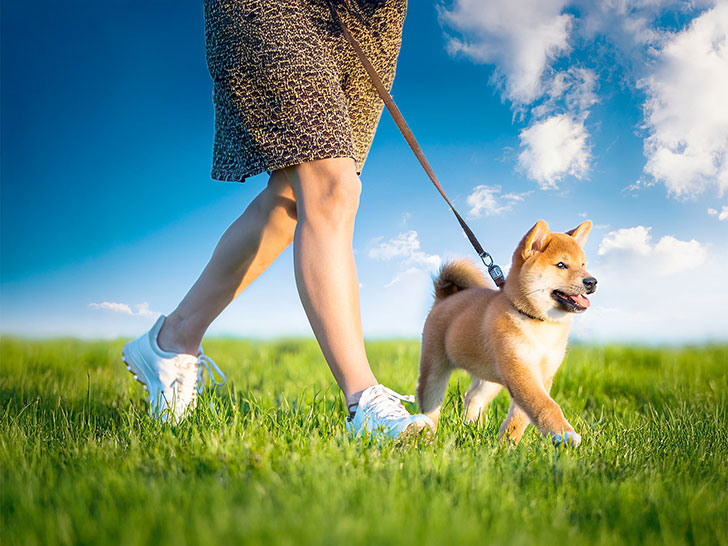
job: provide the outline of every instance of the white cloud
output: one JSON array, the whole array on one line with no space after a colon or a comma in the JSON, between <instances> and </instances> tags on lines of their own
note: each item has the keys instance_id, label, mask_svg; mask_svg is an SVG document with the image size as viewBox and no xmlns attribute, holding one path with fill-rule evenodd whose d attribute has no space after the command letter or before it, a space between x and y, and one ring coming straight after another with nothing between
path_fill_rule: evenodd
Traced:
<instances>
[{"instance_id":1,"label":"white cloud","mask_svg":"<svg viewBox=\"0 0 728 546\"><path fill-rule=\"evenodd\" d=\"M558 182L568 175L580 178L586 177L590 167L591 155L588 132L585 123L590 107L597 102L596 90L597 80L594 71L575 66L555 74L548 84L545 100L530 110L533 120L528 128L522 130L519 136L522 150L518 158L518 166L529 178L536 181L541 189L556 189Z\"/></svg>"},{"instance_id":2,"label":"white cloud","mask_svg":"<svg viewBox=\"0 0 728 546\"><path fill-rule=\"evenodd\" d=\"M467 203L470 207L470 216L477 217L495 215L510 210L516 202L520 202L531 192L502 194L502 190L501 186L477 185L467 198Z\"/></svg>"},{"instance_id":3,"label":"white cloud","mask_svg":"<svg viewBox=\"0 0 728 546\"><path fill-rule=\"evenodd\" d=\"M402 281L415 278L415 279L421 276L424 270L416 267L411 267L403 271L398 272L392 280L385 284L385 288L390 288L394 285Z\"/></svg>"},{"instance_id":4,"label":"white cloud","mask_svg":"<svg viewBox=\"0 0 728 546\"><path fill-rule=\"evenodd\" d=\"M657 183L651 179L644 179L640 178L633 183L625 187L620 191L624 192L628 192L634 194L631 196L636 197L638 192L644 189L653 187Z\"/></svg>"},{"instance_id":5,"label":"white cloud","mask_svg":"<svg viewBox=\"0 0 728 546\"><path fill-rule=\"evenodd\" d=\"M713 216L717 216L719 221L723 221L728 220L728 206L723 205L720 211L712 208L707 209L708 214Z\"/></svg>"},{"instance_id":6,"label":"white cloud","mask_svg":"<svg viewBox=\"0 0 728 546\"><path fill-rule=\"evenodd\" d=\"M651 247L649 243L651 236L649 227L638 226L631 228L623 228L611 232L606 235L601 242L598 251L598 255L603 255L616 250L624 250L643 255L648 255L651 251Z\"/></svg>"},{"instance_id":7,"label":"white cloud","mask_svg":"<svg viewBox=\"0 0 728 546\"><path fill-rule=\"evenodd\" d=\"M597 77L594 70L573 66L565 70L555 73L548 83L545 90L546 100L531 110L531 114L536 118L544 117L550 114L564 111L579 115L585 114L598 100L596 93L597 83Z\"/></svg>"},{"instance_id":8,"label":"white cloud","mask_svg":"<svg viewBox=\"0 0 728 546\"><path fill-rule=\"evenodd\" d=\"M558 114L536 122L522 131L519 136L523 150L518 157L518 166L530 178L538 182L540 189L554 189L558 187L558 182L568 175L584 179L588 173L591 154L587 131L584 125L584 116L579 119L569 114Z\"/></svg>"},{"instance_id":9,"label":"white cloud","mask_svg":"<svg viewBox=\"0 0 728 546\"><path fill-rule=\"evenodd\" d=\"M668 235L653 244L650 235L651 227L637 226L611 232L603 238L598 255L587 268L599 281L597 292L591 297L592 305L588 311L574 321L574 337L590 341L603 340L635 341L641 343L682 343L689 341L701 342L707 340L726 341L724 310L728 304L728 291L713 287L715 279L722 278L728 265L728 248L714 249L708 244L694 240L684 241Z\"/></svg>"},{"instance_id":10,"label":"white cloud","mask_svg":"<svg viewBox=\"0 0 728 546\"><path fill-rule=\"evenodd\" d=\"M369 250L369 258L377 260L391 260L395 258L401 258L403 264L429 269L434 269L439 267L441 263L440 255L428 254L420 250L420 243L417 232L413 230L410 230L399 234L395 237L384 243L380 238L374 241L376 245Z\"/></svg>"},{"instance_id":11,"label":"white cloud","mask_svg":"<svg viewBox=\"0 0 728 546\"><path fill-rule=\"evenodd\" d=\"M598 36L605 36L613 49L609 53L615 54L615 60L629 71L640 72L648 60L647 56L653 47L659 47L671 34L660 25L674 25L676 20L690 18L701 11L712 7L716 4L716 0L603 0L596 2L589 0L574 0L574 4L577 8L580 14L576 31L587 40L591 40Z\"/></svg>"},{"instance_id":12,"label":"white cloud","mask_svg":"<svg viewBox=\"0 0 728 546\"><path fill-rule=\"evenodd\" d=\"M646 46L658 44L665 33L655 27L655 21L664 10L672 9L695 9L695 2L683 2L683 0L604 0L597 2L590 0L577 0L577 4L582 15L579 22L579 29L580 33L590 39L598 35L608 36L609 41L615 46L624 57L621 61L642 57Z\"/></svg>"},{"instance_id":13,"label":"white cloud","mask_svg":"<svg viewBox=\"0 0 728 546\"><path fill-rule=\"evenodd\" d=\"M728 88L728 5L725 0L603 0L595 3L584 0L525 0L518 2L498 2L494 0L454 0L451 5L439 7L441 25L445 28L448 52L495 66L494 79L504 99L509 100L520 118L531 115L530 125L520 133L522 149L517 166L543 189L554 188L565 176L585 177L592 160L585 121L596 96L597 72L575 64L569 56L572 47L591 48L586 61L609 77L616 74L632 87L636 80L646 95L643 126L648 135L643 144L647 161L643 169L648 177L665 184L670 195L687 198L714 187L720 195L728 189L728 103L722 96ZM672 31L677 21L693 19L687 29ZM564 13L566 8L575 8L574 14Z\"/></svg>"},{"instance_id":14,"label":"white cloud","mask_svg":"<svg viewBox=\"0 0 728 546\"><path fill-rule=\"evenodd\" d=\"M704 264L708 255L708 247L693 239L689 241L682 241L670 236L663 236L655 246L652 253L655 260L655 264L659 273L666 275L670 275L675 273L698 268Z\"/></svg>"},{"instance_id":15,"label":"white cloud","mask_svg":"<svg viewBox=\"0 0 728 546\"><path fill-rule=\"evenodd\" d=\"M470 207L470 215L478 217L484 214L489 215L498 214L508 209L498 201L498 197L501 192L501 186L496 186L478 185L467 198L467 202Z\"/></svg>"},{"instance_id":16,"label":"white cloud","mask_svg":"<svg viewBox=\"0 0 728 546\"><path fill-rule=\"evenodd\" d=\"M402 257L407 256L420 247L420 245L416 231L411 230L405 233L401 233L396 237L386 242L382 242L380 237L376 242L376 246L370 249L368 254L370 258L380 260L390 260L396 257Z\"/></svg>"},{"instance_id":17,"label":"white cloud","mask_svg":"<svg viewBox=\"0 0 728 546\"><path fill-rule=\"evenodd\" d=\"M645 172L664 184L670 194L676 197L692 197L714 187L721 196L728 188L728 102L726 98L728 87L728 2L722 1L712 9L695 18L687 29L670 36L657 55L655 67L652 73L640 82L647 95L644 110L646 127L650 133L643 144L646 159Z\"/></svg>"},{"instance_id":18,"label":"white cloud","mask_svg":"<svg viewBox=\"0 0 728 546\"><path fill-rule=\"evenodd\" d=\"M125 304L113 302L103 302L101 303L90 303L89 307L93 309L103 309L124 314L133 315L134 313L128 304Z\"/></svg>"},{"instance_id":19,"label":"white cloud","mask_svg":"<svg viewBox=\"0 0 728 546\"><path fill-rule=\"evenodd\" d=\"M528 0L516 2L500 2L493 0L456 0L450 9L440 8L441 25L460 33L460 37L447 36L447 49L452 54L464 54L475 61L495 64L495 78L504 98L508 99L519 114L530 113L530 125L519 133L522 150L518 157L518 168L543 189L553 189L565 176L586 177L592 159L585 122L590 108L596 101L597 76L594 70L576 66L554 71L552 64L570 51L569 41L571 28L579 19L562 11L571 3L567 0ZM485 205L484 210L498 210L498 204Z\"/></svg>"},{"instance_id":20,"label":"white cloud","mask_svg":"<svg viewBox=\"0 0 728 546\"><path fill-rule=\"evenodd\" d=\"M117 313L133 316L148 317L155 317L160 314L152 311L151 311L147 302L135 305L136 312L128 304L113 302L103 302L99 303L90 303L89 306L92 309L98 309L111 311Z\"/></svg>"},{"instance_id":21,"label":"white cloud","mask_svg":"<svg viewBox=\"0 0 728 546\"><path fill-rule=\"evenodd\" d=\"M497 0L455 0L450 8L439 7L440 20L443 25L460 34L460 37L447 36L447 49L453 55L462 54L478 62L496 64L496 78L503 90L504 96L517 105L531 103L544 93L543 74L552 61L569 49L568 37L572 16L562 13L567 0L522 0L518 2L505 2Z\"/></svg>"},{"instance_id":22,"label":"white cloud","mask_svg":"<svg viewBox=\"0 0 728 546\"><path fill-rule=\"evenodd\" d=\"M670 235L663 236L655 245L651 243L651 227L640 226L619 229L608 233L602 240L599 246L598 255L603 256L612 254L615 260L621 262L625 272L631 275L631 270L643 268L652 276L657 275L663 275L667 276L701 267L705 263L708 256L708 246L693 239L689 241L682 241Z\"/></svg>"},{"instance_id":23,"label":"white cloud","mask_svg":"<svg viewBox=\"0 0 728 546\"><path fill-rule=\"evenodd\" d=\"M440 267L442 261L439 255L428 254L420 250L420 243L417 232L412 230L400 234L386 242L379 238L374 241L375 246L370 249L368 255L371 259L383 261L390 261L398 258L400 269L390 281L385 284L385 288L389 288L405 279L415 280L419 277L429 277L429 273Z\"/></svg>"}]
</instances>

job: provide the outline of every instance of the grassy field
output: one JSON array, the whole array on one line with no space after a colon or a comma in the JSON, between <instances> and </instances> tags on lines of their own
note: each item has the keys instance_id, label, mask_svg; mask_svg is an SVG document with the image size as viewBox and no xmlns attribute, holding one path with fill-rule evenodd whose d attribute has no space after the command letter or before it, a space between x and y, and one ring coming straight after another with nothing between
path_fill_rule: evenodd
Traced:
<instances>
[{"instance_id":1,"label":"grassy field","mask_svg":"<svg viewBox=\"0 0 728 546\"><path fill-rule=\"evenodd\" d=\"M728 544L728 346L660 349L572 346L554 384L553 395L584 440L577 450L556 450L531 428L516 449L497 442L497 429L507 410L507 393L498 396L482 428L464 424L460 416L467 377L457 373L451 383L442 425L434 445L373 445L345 436L343 403L314 341L255 342L211 339L204 347L228 375L229 383L214 397L215 413L204 403L191 419L178 426L163 426L147 417L141 388L133 382L119 360L122 342L32 341L5 338L0 341L0 517L2 544L155 544L436 544ZM371 363L381 381L401 393L414 392L420 344L411 340L369 343Z\"/></svg>"}]
</instances>

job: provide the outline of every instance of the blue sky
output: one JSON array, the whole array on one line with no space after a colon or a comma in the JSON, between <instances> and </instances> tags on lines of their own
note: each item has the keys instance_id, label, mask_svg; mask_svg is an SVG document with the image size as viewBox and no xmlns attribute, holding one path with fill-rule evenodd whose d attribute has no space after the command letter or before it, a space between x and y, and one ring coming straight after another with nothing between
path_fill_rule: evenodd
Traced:
<instances>
[{"instance_id":1,"label":"blue sky","mask_svg":"<svg viewBox=\"0 0 728 546\"><path fill-rule=\"evenodd\" d=\"M393 95L447 191L487 249L506 270L516 242L541 217L556 231L568 230L589 217L595 225L587 245L591 272L601 280L590 311L574 320L574 336L587 341L685 342L726 339L728 212L728 1L609 0L600 2L455 0L446 3L410 1ZM213 130L211 83L205 63L202 6L196 3L112 1L101 4L74 1L43 4L4 2L2 8L2 97L1 332L36 336L113 337L139 335L161 313L169 313L201 271L221 233L265 184L265 173L241 184L212 181L209 177ZM452 217L385 112L361 178L364 188L354 242L361 287L364 330L367 337L418 336L431 301L431 274L445 258L475 255ZM256 337L311 335L296 293L290 249L220 316L208 333Z\"/></svg>"}]
</instances>

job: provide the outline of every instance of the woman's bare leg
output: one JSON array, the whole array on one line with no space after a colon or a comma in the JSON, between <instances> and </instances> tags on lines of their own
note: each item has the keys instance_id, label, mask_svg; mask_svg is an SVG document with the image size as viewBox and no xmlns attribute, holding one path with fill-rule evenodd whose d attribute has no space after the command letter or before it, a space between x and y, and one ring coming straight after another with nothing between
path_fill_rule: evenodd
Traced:
<instances>
[{"instance_id":1,"label":"woman's bare leg","mask_svg":"<svg viewBox=\"0 0 728 546\"><path fill-rule=\"evenodd\" d=\"M196 355L203 336L210 324L229 303L275 260L278 255L294 240L294 255L297 284L304 308L330 368L349 403L355 402L357 393L377 383L366 356L363 341L357 277L352 248L354 220L358 206L361 184L355 172L353 160L345 157L300 164L272 174L268 186L223 235L204 271L174 312L167 317L158 339L160 346L165 350Z\"/></svg>"},{"instance_id":2,"label":"woman's bare leg","mask_svg":"<svg viewBox=\"0 0 728 546\"><path fill-rule=\"evenodd\" d=\"M363 390L378 383L370 367L365 351L362 332L358 282L352 246L355 215L358 208L361 186L352 158L333 158L304 163L285 169L296 198L298 218L294 239L294 259L296 280L301 300L315 335L331 370L349 404L356 402L358 394Z\"/></svg>"},{"instance_id":3,"label":"woman's bare leg","mask_svg":"<svg viewBox=\"0 0 728 546\"><path fill-rule=\"evenodd\" d=\"M160 348L168 351L197 355L199 345L207 328L229 303L270 265L292 241L296 223L296 200L290 184L283 171L275 171L270 177L267 187L254 199L239 218L233 222L220 239L209 262L198 279L178 306L166 319L158 337Z\"/></svg>"}]
</instances>

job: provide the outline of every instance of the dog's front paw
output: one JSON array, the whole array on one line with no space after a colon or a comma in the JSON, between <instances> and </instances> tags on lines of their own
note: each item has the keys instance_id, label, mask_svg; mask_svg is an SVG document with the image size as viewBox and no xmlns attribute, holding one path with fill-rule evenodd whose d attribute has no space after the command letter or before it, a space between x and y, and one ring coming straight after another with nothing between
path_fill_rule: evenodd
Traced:
<instances>
[{"instance_id":1,"label":"dog's front paw","mask_svg":"<svg viewBox=\"0 0 728 546\"><path fill-rule=\"evenodd\" d=\"M553 445L557 447L562 445L568 447L577 447L581 442L581 437L578 433L571 431L566 431L563 435L554 433L551 434L551 438Z\"/></svg>"}]
</instances>

